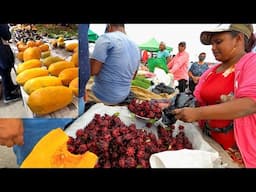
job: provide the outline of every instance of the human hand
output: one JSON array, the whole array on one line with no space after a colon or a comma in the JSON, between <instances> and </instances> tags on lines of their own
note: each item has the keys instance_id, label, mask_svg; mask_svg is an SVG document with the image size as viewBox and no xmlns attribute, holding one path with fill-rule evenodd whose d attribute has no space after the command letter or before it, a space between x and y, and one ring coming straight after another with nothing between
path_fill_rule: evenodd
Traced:
<instances>
[{"instance_id":1,"label":"human hand","mask_svg":"<svg viewBox=\"0 0 256 192\"><path fill-rule=\"evenodd\" d=\"M175 115L175 118L184 122L193 122L198 120L197 113L195 109L196 108L187 107L183 107L185 108L174 109L172 113Z\"/></svg>"},{"instance_id":2,"label":"human hand","mask_svg":"<svg viewBox=\"0 0 256 192\"><path fill-rule=\"evenodd\" d=\"M24 144L23 135L24 130L23 128L23 124L21 119L7 118L0 118L0 145L5 145L3 146L11 147L14 145L22 145Z\"/></svg>"},{"instance_id":3,"label":"human hand","mask_svg":"<svg viewBox=\"0 0 256 192\"><path fill-rule=\"evenodd\" d=\"M195 84L197 84L199 81L200 77L194 76L192 79Z\"/></svg>"},{"instance_id":4,"label":"human hand","mask_svg":"<svg viewBox=\"0 0 256 192\"><path fill-rule=\"evenodd\" d=\"M220 102L222 103L233 100L234 99L234 95L231 94L225 95L222 94L220 97Z\"/></svg>"},{"instance_id":5,"label":"human hand","mask_svg":"<svg viewBox=\"0 0 256 192\"><path fill-rule=\"evenodd\" d=\"M158 104L161 109L162 110L170 106L170 103L162 102L158 103Z\"/></svg>"}]
</instances>

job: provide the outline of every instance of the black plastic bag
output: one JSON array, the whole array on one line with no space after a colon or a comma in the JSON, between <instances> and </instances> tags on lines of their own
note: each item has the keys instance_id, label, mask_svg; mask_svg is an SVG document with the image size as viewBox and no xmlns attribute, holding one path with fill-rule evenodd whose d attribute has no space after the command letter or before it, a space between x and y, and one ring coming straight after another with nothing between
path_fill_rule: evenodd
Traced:
<instances>
[{"instance_id":1,"label":"black plastic bag","mask_svg":"<svg viewBox=\"0 0 256 192\"><path fill-rule=\"evenodd\" d=\"M136 94L135 96L134 92L130 91L128 96L127 96L125 100L118 104L119 105L128 105L135 97L136 99Z\"/></svg>"},{"instance_id":2,"label":"black plastic bag","mask_svg":"<svg viewBox=\"0 0 256 192\"><path fill-rule=\"evenodd\" d=\"M92 106L96 104L96 102L92 101L87 101L84 106L84 112L83 113L87 112Z\"/></svg>"},{"instance_id":3,"label":"black plastic bag","mask_svg":"<svg viewBox=\"0 0 256 192\"><path fill-rule=\"evenodd\" d=\"M173 110L176 109L186 107L195 107L196 105L196 101L193 95L182 92L182 93L177 94L174 98L173 96L172 100L171 105L163 110L162 121L165 125L170 125L175 123L177 119L175 117L172 113Z\"/></svg>"}]
</instances>

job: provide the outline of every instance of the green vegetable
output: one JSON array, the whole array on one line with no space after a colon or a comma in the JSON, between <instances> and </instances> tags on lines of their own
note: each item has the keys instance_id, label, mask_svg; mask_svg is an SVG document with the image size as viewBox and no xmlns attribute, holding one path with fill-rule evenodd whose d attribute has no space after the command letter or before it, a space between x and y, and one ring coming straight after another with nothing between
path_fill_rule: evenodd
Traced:
<instances>
[{"instance_id":1,"label":"green vegetable","mask_svg":"<svg viewBox=\"0 0 256 192\"><path fill-rule=\"evenodd\" d=\"M134 117L136 117L134 113L130 113L131 116L131 120L135 121L133 120L137 119Z\"/></svg>"},{"instance_id":2,"label":"green vegetable","mask_svg":"<svg viewBox=\"0 0 256 192\"><path fill-rule=\"evenodd\" d=\"M137 76L136 75L135 80L138 80L148 84L151 85L151 81L145 78L146 77L141 77Z\"/></svg>"},{"instance_id":3,"label":"green vegetable","mask_svg":"<svg viewBox=\"0 0 256 192\"><path fill-rule=\"evenodd\" d=\"M113 114L113 115L118 117L120 114L120 112L117 112Z\"/></svg>"},{"instance_id":4,"label":"green vegetable","mask_svg":"<svg viewBox=\"0 0 256 192\"><path fill-rule=\"evenodd\" d=\"M158 120L154 119L150 119L148 122L152 124L153 124Z\"/></svg>"},{"instance_id":5,"label":"green vegetable","mask_svg":"<svg viewBox=\"0 0 256 192\"><path fill-rule=\"evenodd\" d=\"M135 86L141 87L145 89L148 89L150 86L151 85L138 80L132 80L132 85Z\"/></svg>"}]
</instances>

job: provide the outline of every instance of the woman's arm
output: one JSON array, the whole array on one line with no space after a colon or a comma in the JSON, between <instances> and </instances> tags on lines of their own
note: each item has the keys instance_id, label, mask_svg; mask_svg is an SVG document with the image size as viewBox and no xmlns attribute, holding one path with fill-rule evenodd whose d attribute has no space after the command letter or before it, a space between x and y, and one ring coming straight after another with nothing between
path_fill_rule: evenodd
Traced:
<instances>
[{"instance_id":1,"label":"woman's arm","mask_svg":"<svg viewBox=\"0 0 256 192\"><path fill-rule=\"evenodd\" d=\"M238 118L242 117L256 113L256 103L253 99L246 97L244 98L234 99L230 101L224 103L208 106L199 107L195 108L186 108L176 109L172 112L174 113L176 118L185 122L192 122L200 120L229 120Z\"/></svg>"},{"instance_id":2,"label":"woman's arm","mask_svg":"<svg viewBox=\"0 0 256 192\"><path fill-rule=\"evenodd\" d=\"M193 79L194 75L192 73L190 69L188 72L188 76Z\"/></svg>"}]
</instances>

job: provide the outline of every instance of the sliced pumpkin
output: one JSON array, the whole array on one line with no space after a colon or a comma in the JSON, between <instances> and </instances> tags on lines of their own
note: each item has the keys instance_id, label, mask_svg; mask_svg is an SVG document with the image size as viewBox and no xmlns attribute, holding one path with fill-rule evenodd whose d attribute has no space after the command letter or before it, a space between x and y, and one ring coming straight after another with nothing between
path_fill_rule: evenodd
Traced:
<instances>
[{"instance_id":1,"label":"sliced pumpkin","mask_svg":"<svg viewBox=\"0 0 256 192\"><path fill-rule=\"evenodd\" d=\"M20 168L94 168L98 160L97 155L89 151L83 154L76 155L71 153L67 150L67 146L68 136L61 128L57 128L50 131L50 132L40 139L38 143L34 147L30 154L26 158L21 165Z\"/></svg>"}]
</instances>

